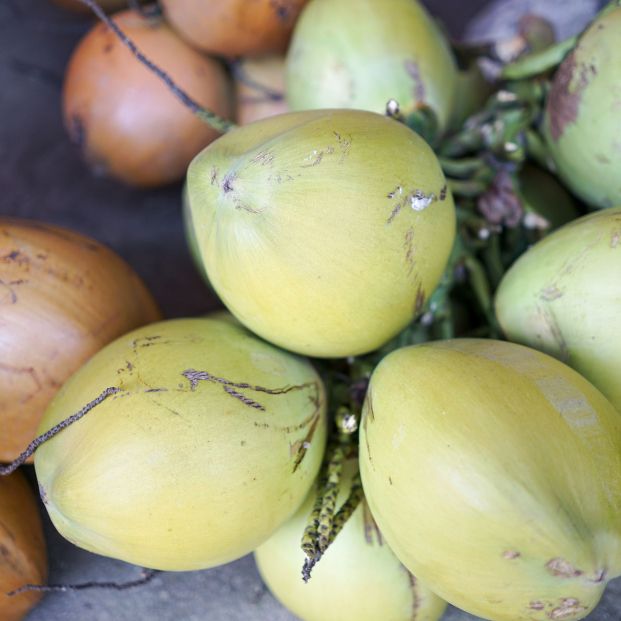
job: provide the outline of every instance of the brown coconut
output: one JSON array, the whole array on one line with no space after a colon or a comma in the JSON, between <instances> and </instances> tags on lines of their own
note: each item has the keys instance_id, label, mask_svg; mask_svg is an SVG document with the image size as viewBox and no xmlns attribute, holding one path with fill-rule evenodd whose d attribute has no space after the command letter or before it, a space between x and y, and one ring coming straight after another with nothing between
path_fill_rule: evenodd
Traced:
<instances>
[{"instance_id":1,"label":"brown coconut","mask_svg":"<svg viewBox=\"0 0 621 621\"><path fill-rule=\"evenodd\" d=\"M120 257L104 246L86 237L61 228L17 219L0 218L0 462L13 460L32 440L44 410L65 380L91 356L109 342L132 329L159 319L160 313L151 295L137 275Z\"/></svg>"},{"instance_id":2,"label":"brown coconut","mask_svg":"<svg viewBox=\"0 0 621 621\"><path fill-rule=\"evenodd\" d=\"M86 159L97 174L107 174L131 185L146 187L160 186L181 179L194 155L219 136L218 132L202 121L176 98L159 78L139 62L105 24L98 24L83 38L70 59L65 78L63 94L63 108L65 124L72 140L81 148ZM229 116L231 107L230 86L225 70L219 62L204 56L186 44L160 19L147 19L130 10L114 15L116 22L145 55L171 76L179 86L201 105L224 117Z\"/></svg>"},{"instance_id":3,"label":"brown coconut","mask_svg":"<svg viewBox=\"0 0 621 621\"><path fill-rule=\"evenodd\" d=\"M0 477L0 620L5 621L20 621L41 597L41 593L27 592L12 596L6 594L26 584L43 584L47 578L47 555L40 516L36 500L26 480L20 472L15 472L6 477Z\"/></svg>"},{"instance_id":4,"label":"brown coconut","mask_svg":"<svg viewBox=\"0 0 621 621\"><path fill-rule=\"evenodd\" d=\"M170 22L187 41L198 48L208 52L228 57L241 56L254 56L274 52L284 52L286 48L296 20L307 0L220 0L213 2L202 0L161 0L165 15Z\"/></svg>"}]
</instances>

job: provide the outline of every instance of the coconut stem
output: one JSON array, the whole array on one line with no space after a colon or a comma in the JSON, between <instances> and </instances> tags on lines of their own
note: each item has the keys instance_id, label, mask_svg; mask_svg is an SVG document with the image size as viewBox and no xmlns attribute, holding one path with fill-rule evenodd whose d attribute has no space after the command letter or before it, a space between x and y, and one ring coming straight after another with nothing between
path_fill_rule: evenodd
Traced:
<instances>
[{"instance_id":1,"label":"coconut stem","mask_svg":"<svg viewBox=\"0 0 621 621\"><path fill-rule=\"evenodd\" d=\"M46 592L62 592L92 589L105 589L121 591L145 585L152 581L159 571L148 569L142 569L140 577L134 580L123 582L104 581L104 582L91 581L83 583L73 584L58 584L48 585L26 584L13 591L7 593L8 596L15 596L27 591Z\"/></svg>"},{"instance_id":2,"label":"coconut stem","mask_svg":"<svg viewBox=\"0 0 621 621\"><path fill-rule=\"evenodd\" d=\"M77 412L62 421L44 433L35 438L28 446L14 461L6 465L0 465L0 476L5 476L10 474L23 464L33 455L37 448L58 434L58 433L79 420L94 408L110 396L121 391L116 387L107 387L100 395L90 402Z\"/></svg>"},{"instance_id":3,"label":"coconut stem","mask_svg":"<svg viewBox=\"0 0 621 621\"><path fill-rule=\"evenodd\" d=\"M107 16L96 0L79 0L90 8L100 20L106 24L123 44L127 47L136 59L160 79L177 98L194 114L207 124L221 133L225 133L234 128L235 124L219 116L210 110L202 106L176 84L170 75L145 56L136 45L121 29L114 20Z\"/></svg>"},{"instance_id":4,"label":"coconut stem","mask_svg":"<svg viewBox=\"0 0 621 621\"><path fill-rule=\"evenodd\" d=\"M280 101L284 100L284 93L275 90L251 78L244 69L240 60L236 59L229 63L229 67L234 78L241 83L258 92L266 96L266 100L273 101Z\"/></svg>"}]
</instances>

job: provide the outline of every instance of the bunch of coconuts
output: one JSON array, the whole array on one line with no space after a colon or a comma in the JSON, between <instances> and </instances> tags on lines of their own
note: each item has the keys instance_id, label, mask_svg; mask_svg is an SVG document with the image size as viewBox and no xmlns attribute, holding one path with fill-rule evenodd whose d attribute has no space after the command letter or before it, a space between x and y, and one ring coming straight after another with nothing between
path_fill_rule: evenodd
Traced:
<instances>
[{"instance_id":1,"label":"bunch of coconuts","mask_svg":"<svg viewBox=\"0 0 621 621\"><path fill-rule=\"evenodd\" d=\"M488 85L477 66L461 69L439 28L416 0L308 0L308 2L162 2L164 19L129 10L112 18L137 48L212 116L219 134L182 106L105 24L98 24L82 41L68 65L63 101L67 128L93 168L133 185L152 186L179 180L188 168L184 190L184 221L194 256L208 282L228 310L200 318L161 321L155 302L131 268L100 243L48 224L0 219L0 459L15 459L38 434L34 462L40 495L57 531L81 548L152 569L182 571L219 566L253 551L265 583L296 616L309 621L439 619L447 602L489 620L580 620L595 608L608 581L621 574L621 7L615 1L603 9L579 37L555 45L528 31L517 43L519 59L503 58L500 46L492 52L502 81ZM30 591L5 596L25 584L45 581L45 555L33 501L17 472L0 481L0 613L17 620L37 601ZM479 274L490 273L485 336L463 327L438 341L431 329L465 269L473 292L463 300L483 299ZM235 129L225 120L232 116L230 74L240 79L238 99L254 109L237 113ZM528 128L513 134L506 110L530 113ZM293 29L286 60L237 58L284 52ZM307 584L298 575L304 562L315 567ZM365 369L355 386L341 372ZM525 153L549 172L525 163ZM582 203L572 200L556 176ZM468 233L480 221L474 242ZM475 258L487 258L481 273Z\"/></svg>"}]
</instances>

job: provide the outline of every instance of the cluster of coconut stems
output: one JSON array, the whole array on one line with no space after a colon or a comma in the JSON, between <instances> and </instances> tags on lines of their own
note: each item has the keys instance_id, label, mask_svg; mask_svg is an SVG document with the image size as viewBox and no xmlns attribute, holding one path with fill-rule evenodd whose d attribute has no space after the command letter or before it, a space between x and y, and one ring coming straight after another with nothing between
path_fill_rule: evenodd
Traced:
<instances>
[{"instance_id":1,"label":"cluster of coconut stems","mask_svg":"<svg viewBox=\"0 0 621 621\"><path fill-rule=\"evenodd\" d=\"M403 117L395 100L387 102L386 114L405 123L425 137L436 151L456 202L459 234L444 277L429 301L426 312L393 341L374 354L345 361L324 362L324 374L330 387L334 425L317 483L317 496L301 542L306 558L301 573L306 582L313 569L363 499L363 491L359 474L354 478L348 498L337 511L337 500L343 467L346 460L356 455L358 427L364 394L371 370L384 354L395 348L435 338L450 338L457 335L450 296L456 287L466 285L479 306L482 324L470 335L496 337L499 333L492 307L493 292L508 265L501 252L501 233L505 245L520 245L520 225L536 229L541 225L535 217L529 221L515 212L522 204L518 176L525 161L529 158L552 172L555 168L536 129L549 87L548 75L576 45L578 37L572 37L559 43L528 53L513 62L499 66L495 46L457 51L462 54L484 56L498 67L497 77L503 84L489 99L482 110L468 119L459 130L445 138L439 137L434 112L424 106L408 117ZM221 133L231 130L236 125L200 105L175 82L173 78L145 56L94 0L79 0L108 26L139 62L153 72L184 105L202 120ZM77 412L34 440L13 463L0 467L0 475L8 475L30 458L38 447L87 414L119 389L111 386ZM158 572L144 568L138 578L127 582L88 582L71 585L25 585L12 594L28 590L61 591L97 588L123 590L147 584ZM159 13L158 4L144 6L137 0L128 0L128 6L149 18ZM253 85L259 93L275 99L283 97L258 83ZM533 50L537 48L526 32L524 48ZM621 0L613 0L600 14L620 4ZM492 213L493 217L483 217L480 212Z\"/></svg>"}]
</instances>

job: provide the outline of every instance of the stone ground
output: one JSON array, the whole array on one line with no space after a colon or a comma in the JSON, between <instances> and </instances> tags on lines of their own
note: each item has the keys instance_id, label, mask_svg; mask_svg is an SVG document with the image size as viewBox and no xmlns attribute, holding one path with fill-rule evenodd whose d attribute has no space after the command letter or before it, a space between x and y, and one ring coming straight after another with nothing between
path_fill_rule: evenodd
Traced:
<instances>
[{"instance_id":1,"label":"stone ground","mask_svg":"<svg viewBox=\"0 0 621 621\"><path fill-rule=\"evenodd\" d=\"M0 0L0 193L0 213L42 220L74 228L107 244L129 261L145 280L168 317L198 315L217 305L196 274L185 246L180 215L180 186L147 192L131 190L89 174L68 142L61 125L59 97L64 66L74 45L87 27L87 22L64 13L43 0ZM48 595L37 609L30 614L27 621L132 621L150 619L161 621L219 621L256 620L285 621L295 619L277 603L262 584L251 556L224 567L201 572L159 574L148 586L127 592L89 591ZM46 521L52 583L73 583L88 580L122 580L135 578L138 570L126 564L86 553L63 540ZM452 33L458 34L486 0L428 0L427 5L444 19ZM621 583L617 582L611 586L590 621L619 621L621 617ZM465 621L475 618L450 608L445 621Z\"/></svg>"}]
</instances>

